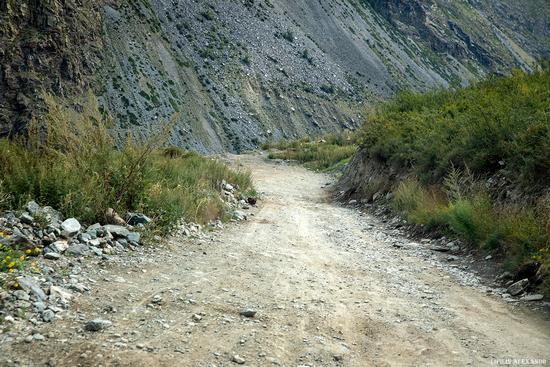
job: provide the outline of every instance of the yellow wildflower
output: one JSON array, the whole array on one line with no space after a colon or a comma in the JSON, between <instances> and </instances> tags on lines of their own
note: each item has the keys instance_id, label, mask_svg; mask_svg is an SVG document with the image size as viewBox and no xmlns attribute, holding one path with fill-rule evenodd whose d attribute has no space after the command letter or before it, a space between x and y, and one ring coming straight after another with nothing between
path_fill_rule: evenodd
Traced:
<instances>
[{"instance_id":1,"label":"yellow wildflower","mask_svg":"<svg viewBox=\"0 0 550 367\"><path fill-rule=\"evenodd\" d=\"M24 251L26 252L25 253L28 255L32 253L33 252L29 249L28 249Z\"/></svg>"}]
</instances>

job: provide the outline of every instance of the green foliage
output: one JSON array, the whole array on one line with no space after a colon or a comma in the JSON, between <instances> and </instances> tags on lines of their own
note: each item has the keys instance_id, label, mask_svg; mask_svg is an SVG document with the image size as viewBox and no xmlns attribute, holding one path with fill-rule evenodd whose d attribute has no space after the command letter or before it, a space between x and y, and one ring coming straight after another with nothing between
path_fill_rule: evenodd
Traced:
<instances>
[{"instance_id":1,"label":"green foliage","mask_svg":"<svg viewBox=\"0 0 550 367\"><path fill-rule=\"evenodd\" d=\"M550 212L546 193L550 183L550 123L547 116L550 111L550 76L547 70L530 75L515 70L510 77L500 78L494 77L466 88L450 91L436 91L424 94L405 92L373 111L359 134L360 144L370 157L408 173L415 178L400 183L394 191L393 207L411 222L422 225L429 230L435 229L463 239L471 245L501 253L508 268L513 269L525 262L535 260L541 262L546 270L550 265ZM533 199L522 202L495 198L501 193L488 190L483 178L496 174L526 193Z\"/></svg>"},{"instance_id":2,"label":"green foliage","mask_svg":"<svg viewBox=\"0 0 550 367\"><path fill-rule=\"evenodd\" d=\"M429 188L424 186L417 180L409 180L401 183L395 191L392 203L393 208L405 215L409 222L424 225L428 230L435 229L442 230L465 240L473 246L477 246L484 249L500 251L506 257L508 267L513 268L528 260L535 260L548 264L550 252L550 240L547 233L547 227L550 222L550 213L545 205L537 206L522 206L514 204L495 203L481 185L476 184L474 188L467 186L459 197L451 191L439 192L433 187Z\"/></svg>"},{"instance_id":3,"label":"green foliage","mask_svg":"<svg viewBox=\"0 0 550 367\"><path fill-rule=\"evenodd\" d=\"M268 158L275 159L294 160L304 164L307 168L315 170L326 171L334 171L343 167L355 152L357 148L354 134L347 132L337 134L335 133L327 134L318 139L305 138L288 141L283 141L273 144L266 144L262 145L262 149L269 150Z\"/></svg>"},{"instance_id":4,"label":"green foliage","mask_svg":"<svg viewBox=\"0 0 550 367\"><path fill-rule=\"evenodd\" d=\"M502 169L510 179L528 186L544 186L550 182L550 123L547 118L550 111L550 73L545 71L530 75L515 70L512 76L504 78L494 77L469 87L453 91L438 91L422 94L410 92L401 93L393 100L377 108L371 115L361 131L361 144L371 156L396 166L414 170L423 182L440 182L452 167L462 168L469 167L474 174L490 174Z\"/></svg>"},{"instance_id":5,"label":"green foliage","mask_svg":"<svg viewBox=\"0 0 550 367\"><path fill-rule=\"evenodd\" d=\"M222 180L233 183L242 191L252 190L252 183L249 173L233 171L220 162L175 148L159 149L172 124L168 124L157 136L146 142L134 142L129 136L122 149L116 150L107 129L111 121L100 113L94 96L90 94L81 112L60 106L52 97L44 96L48 111L40 121L33 121L29 126L28 139L11 140L0 139L0 204L5 208L19 207L27 201L33 199L44 205L55 207L68 216L74 216L86 222L102 221L105 210L110 207L121 213L128 211L141 211L154 218L160 230L167 231L179 218L202 223L223 215L224 209L219 196L219 187Z\"/></svg>"}]
</instances>

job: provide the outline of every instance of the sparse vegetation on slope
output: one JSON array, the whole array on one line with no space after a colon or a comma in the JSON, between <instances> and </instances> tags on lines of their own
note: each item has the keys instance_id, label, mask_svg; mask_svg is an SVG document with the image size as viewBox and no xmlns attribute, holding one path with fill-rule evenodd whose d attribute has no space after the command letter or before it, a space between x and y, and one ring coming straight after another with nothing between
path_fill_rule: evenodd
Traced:
<instances>
[{"instance_id":1,"label":"sparse vegetation on slope","mask_svg":"<svg viewBox=\"0 0 550 367\"><path fill-rule=\"evenodd\" d=\"M547 269L550 262L550 240L549 236L550 214L550 123L548 116L550 109L550 73L545 71L530 75L517 71L507 78L493 78L466 88L453 91L437 91L425 94L405 93L376 109L360 132L360 154L390 170L405 173L409 179L395 183L392 205L411 222L458 236L473 245L502 255L506 266L511 270L528 261L538 261Z\"/></svg>"},{"instance_id":2,"label":"sparse vegetation on slope","mask_svg":"<svg viewBox=\"0 0 550 367\"><path fill-rule=\"evenodd\" d=\"M152 217L160 230L167 231L178 219L203 223L224 215L224 206L219 195L222 180L232 183L244 192L253 189L249 173L233 171L218 161L173 148L166 150L160 148L164 137L162 132L154 139L144 143L133 142L129 137L121 150L116 149L107 129L111 121L99 112L94 96L90 95L81 112L63 107L50 97L44 98L49 112L40 120L29 124L29 138L16 140L0 139L0 203L3 208L16 208L33 199L44 205L49 205L62 211L65 215L76 217L86 222L102 221L105 210L111 207L122 213L129 211L141 211Z\"/></svg>"},{"instance_id":3,"label":"sparse vegetation on slope","mask_svg":"<svg viewBox=\"0 0 550 367\"><path fill-rule=\"evenodd\" d=\"M344 166L355 152L357 148L355 139L353 133L348 132L338 134L334 133L325 135L317 139L307 138L298 139L290 141L283 141L273 144L266 144L261 147L269 152L269 159L275 159L294 160L305 164L305 166L311 169L325 171L334 171Z\"/></svg>"}]
</instances>

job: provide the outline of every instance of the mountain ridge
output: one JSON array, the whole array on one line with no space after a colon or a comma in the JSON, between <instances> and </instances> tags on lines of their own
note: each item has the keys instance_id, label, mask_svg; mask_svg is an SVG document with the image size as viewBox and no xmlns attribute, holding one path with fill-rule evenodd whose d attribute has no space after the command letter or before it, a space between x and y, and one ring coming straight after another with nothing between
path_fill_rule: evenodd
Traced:
<instances>
[{"instance_id":1,"label":"mountain ridge","mask_svg":"<svg viewBox=\"0 0 550 367\"><path fill-rule=\"evenodd\" d=\"M174 116L176 121L168 139L169 144L203 152L241 151L253 148L262 142L358 127L362 106L387 98L402 89L424 90L468 83L490 73L507 73L513 66L528 70L536 68L536 60L548 59L548 5L539 0L538 15L515 6L512 1L432 1L366 0L237 1L141 0L80 2L51 0L16 2L12 0L1 0L0 5L4 25L0 31L0 41L7 45L0 55L0 126L3 135L23 129L26 121L39 110L39 91L46 88L76 104L83 89L93 88L105 110L113 115L116 126L113 133L122 139L129 130L136 138L148 138ZM526 17L531 18L532 27L521 26Z\"/></svg>"}]
</instances>

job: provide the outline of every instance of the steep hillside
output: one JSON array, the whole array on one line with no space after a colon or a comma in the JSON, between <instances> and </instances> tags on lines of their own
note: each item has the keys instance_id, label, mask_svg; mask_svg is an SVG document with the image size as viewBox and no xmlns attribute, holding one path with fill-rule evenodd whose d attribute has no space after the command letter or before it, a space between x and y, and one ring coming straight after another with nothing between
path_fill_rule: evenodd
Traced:
<instances>
[{"instance_id":1,"label":"steep hillside","mask_svg":"<svg viewBox=\"0 0 550 367\"><path fill-rule=\"evenodd\" d=\"M128 130L137 136L149 136L176 114L176 122L169 139L171 144L201 151L243 150L268 140L357 127L356 111L360 105L386 98L403 88L425 90L434 87L467 82L491 72L506 73L514 65L530 71L537 59L548 57L548 3L538 0L539 10L527 13L512 2L481 1L317 0L284 1L280 0L202 1L180 0L140 0L79 2L54 0L26 1L0 0L2 15L0 38L3 46L0 55L0 125L4 134L13 129L20 130L30 113L36 109L37 94L41 87L69 97L88 86L93 86L103 105L115 118L121 137Z\"/></svg>"}]
</instances>

